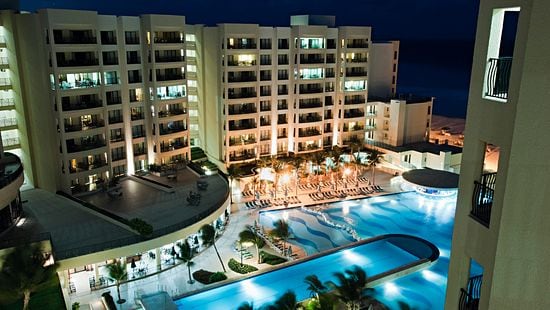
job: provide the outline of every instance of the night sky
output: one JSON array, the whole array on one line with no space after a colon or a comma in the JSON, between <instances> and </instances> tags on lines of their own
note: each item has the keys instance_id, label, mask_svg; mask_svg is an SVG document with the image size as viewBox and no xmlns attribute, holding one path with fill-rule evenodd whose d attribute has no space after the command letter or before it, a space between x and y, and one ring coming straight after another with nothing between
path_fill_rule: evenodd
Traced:
<instances>
[{"instance_id":1,"label":"night sky","mask_svg":"<svg viewBox=\"0 0 550 310\"><path fill-rule=\"evenodd\" d=\"M436 97L434 112L448 116L465 117L474 38L479 0L355 0L346 2L334 0L249 0L233 1L211 0L180 1L170 0L100 0L86 1L64 0L49 1L39 0L21 0L21 10L34 11L40 8L56 8L96 10L103 14L124 15L136 15L148 13L185 15L188 23L212 25L225 22L246 23L256 23L268 26L288 26L290 15L303 14L314 14L335 15L337 25L367 25L373 27L373 41L393 39L401 40L401 49L398 82L398 92L432 96Z\"/></svg>"}]
</instances>

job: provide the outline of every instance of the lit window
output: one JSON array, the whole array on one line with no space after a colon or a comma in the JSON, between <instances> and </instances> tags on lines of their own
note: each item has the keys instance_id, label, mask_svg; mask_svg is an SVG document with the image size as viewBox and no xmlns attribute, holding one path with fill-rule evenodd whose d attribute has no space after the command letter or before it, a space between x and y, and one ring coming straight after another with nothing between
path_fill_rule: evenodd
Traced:
<instances>
[{"instance_id":1,"label":"lit window","mask_svg":"<svg viewBox=\"0 0 550 310\"><path fill-rule=\"evenodd\" d=\"M189 95L188 97L188 101L191 102L198 102L198 97L195 95Z\"/></svg>"},{"instance_id":2,"label":"lit window","mask_svg":"<svg viewBox=\"0 0 550 310\"><path fill-rule=\"evenodd\" d=\"M190 72L196 72L197 69L195 65L187 65L187 71Z\"/></svg>"},{"instance_id":3,"label":"lit window","mask_svg":"<svg viewBox=\"0 0 550 310\"><path fill-rule=\"evenodd\" d=\"M197 85L197 81L195 80L188 80L188 87L195 87L196 89Z\"/></svg>"},{"instance_id":4,"label":"lit window","mask_svg":"<svg viewBox=\"0 0 550 310\"><path fill-rule=\"evenodd\" d=\"M185 41L190 42L195 42L196 39L194 34L186 34L185 37Z\"/></svg>"},{"instance_id":5,"label":"lit window","mask_svg":"<svg viewBox=\"0 0 550 310\"><path fill-rule=\"evenodd\" d=\"M198 131L199 129L198 124L190 124L190 130L193 131Z\"/></svg>"},{"instance_id":6,"label":"lit window","mask_svg":"<svg viewBox=\"0 0 550 310\"><path fill-rule=\"evenodd\" d=\"M194 109L189 109L189 116L192 117L198 117L198 110Z\"/></svg>"},{"instance_id":7,"label":"lit window","mask_svg":"<svg viewBox=\"0 0 550 310\"><path fill-rule=\"evenodd\" d=\"M362 80L358 81L345 81L344 86L344 90L349 91L365 90L366 88L366 84L367 84L365 80Z\"/></svg>"},{"instance_id":8,"label":"lit window","mask_svg":"<svg viewBox=\"0 0 550 310\"><path fill-rule=\"evenodd\" d=\"M186 51L187 57L196 57L196 51L194 50L188 50Z\"/></svg>"}]
</instances>

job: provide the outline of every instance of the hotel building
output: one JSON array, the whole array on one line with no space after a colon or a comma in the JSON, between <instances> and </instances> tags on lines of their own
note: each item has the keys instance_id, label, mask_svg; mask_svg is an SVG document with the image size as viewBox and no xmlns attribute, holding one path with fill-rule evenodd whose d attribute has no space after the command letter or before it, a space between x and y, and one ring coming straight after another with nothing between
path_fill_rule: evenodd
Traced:
<instances>
[{"instance_id":1,"label":"hotel building","mask_svg":"<svg viewBox=\"0 0 550 310\"><path fill-rule=\"evenodd\" d=\"M17 134L20 140L32 139L18 145L32 150L35 155L26 167L31 173L30 184L52 191L61 190L73 194L94 190L102 183L114 177L146 170L150 164L163 165L177 164L190 160L190 146L198 146L204 150L209 160L221 167L265 156L293 153L303 153L387 137L393 124L390 119L380 119L379 111L395 95L399 43L395 42L372 43L370 27L335 27L334 16L292 16L290 27L265 27L253 24L220 24L216 26L186 25L184 16L144 15L137 17L100 15L96 12L47 9L31 14L18 14L4 10L5 18L13 20L12 32L20 65L16 84L21 84L21 112L33 125ZM370 91L387 101L368 100ZM6 132L7 140L14 134Z\"/></svg>"},{"instance_id":2,"label":"hotel building","mask_svg":"<svg viewBox=\"0 0 550 310\"><path fill-rule=\"evenodd\" d=\"M550 267L547 254L550 241L550 232L547 220L549 213L548 205L550 144L544 136L550 129L548 97L550 64L550 46L547 35L550 24L550 2L542 0L512 1L496 0L484 0L480 5L472 73L462 162L446 299L446 309L549 309L550 305L548 294ZM496 171L487 170L486 157L488 148L501 150ZM513 49L505 49L506 43L513 43Z\"/></svg>"}]
</instances>

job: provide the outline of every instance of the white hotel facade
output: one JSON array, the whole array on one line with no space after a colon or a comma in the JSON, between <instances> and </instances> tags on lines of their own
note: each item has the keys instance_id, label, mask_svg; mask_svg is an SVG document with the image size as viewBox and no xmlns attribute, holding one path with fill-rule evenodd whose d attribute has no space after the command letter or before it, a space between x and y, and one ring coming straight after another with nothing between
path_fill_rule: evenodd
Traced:
<instances>
[{"instance_id":1,"label":"white hotel facade","mask_svg":"<svg viewBox=\"0 0 550 310\"><path fill-rule=\"evenodd\" d=\"M265 27L254 24L220 24L216 26L187 25L184 16L144 15L137 17L100 15L96 12L46 9L30 14L3 11L4 30L12 39L17 85L15 110L22 115L16 125L20 130L8 135L18 139L29 185L53 191L61 190L74 194L95 189L96 184L116 176L132 174L153 164L162 165L190 161L190 146L202 147L209 160L221 167L266 156L311 152L338 145L378 140L391 145L393 125L388 113L380 112L395 96L399 42L372 43L370 27L334 27L334 16L292 16L290 27ZM431 114L420 115L420 133L411 133L422 141L429 130ZM428 99L422 103L429 112L433 101ZM384 100L368 100L371 92L375 96ZM397 113L407 113L407 109L399 108Z\"/></svg>"}]
</instances>

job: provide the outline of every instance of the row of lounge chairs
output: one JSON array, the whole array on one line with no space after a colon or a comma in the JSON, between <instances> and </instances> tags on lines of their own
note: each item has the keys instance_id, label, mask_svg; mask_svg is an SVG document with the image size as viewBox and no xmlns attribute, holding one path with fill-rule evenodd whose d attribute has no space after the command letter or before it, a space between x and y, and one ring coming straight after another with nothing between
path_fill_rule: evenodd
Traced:
<instances>
[{"instance_id":1,"label":"row of lounge chairs","mask_svg":"<svg viewBox=\"0 0 550 310\"><path fill-rule=\"evenodd\" d=\"M380 186L376 185L371 185L373 186L368 186L359 188L355 188L343 189L327 192L321 192L308 194L310 198L315 201L320 201L335 198L339 198L349 196L369 195L377 192L381 192L384 190Z\"/></svg>"},{"instance_id":2,"label":"row of lounge chairs","mask_svg":"<svg viewBox=\"0 0 550 310\"><path fill-rule=\"evenodd\" d=\"M300 204L301 202L298 198L297 196L291 196L287 198L267 199L263 199L254 201L246 202L244 206L248 209L264 208L274 206L284 206L290 204Z\"/></svg>"},{"instance_id":3,"label":"row of lounge chairs","mask_svg":"<svg viewBox=\"0 0 550 310\"><path fill-rule=\"evenodd\" d=\"M304 191L309 190L317 190L320 188L331 187L335 186L333 182L321 182L317 183L311 183L303 184L299 185L299 188ZM348 180L350 181L346 182L343 180L338 180L337 183L338 186L341 187L345 185L347 182L347 185L354 184L356 183L355 180ZM365 183L370 184L369 178L365 177L361 177L356 180L360 183Z\"/></svg>"}]
</instances>

